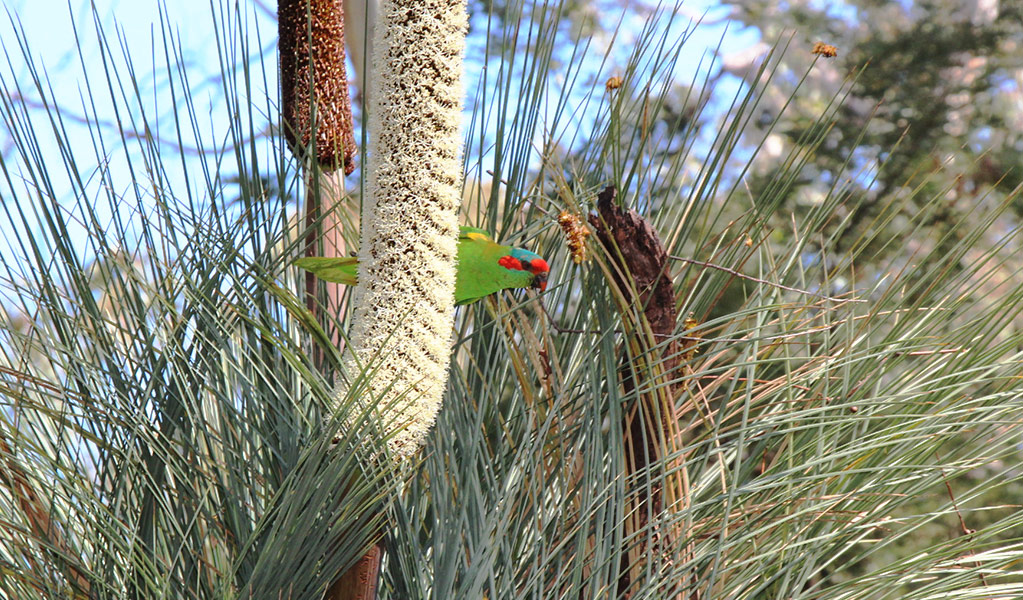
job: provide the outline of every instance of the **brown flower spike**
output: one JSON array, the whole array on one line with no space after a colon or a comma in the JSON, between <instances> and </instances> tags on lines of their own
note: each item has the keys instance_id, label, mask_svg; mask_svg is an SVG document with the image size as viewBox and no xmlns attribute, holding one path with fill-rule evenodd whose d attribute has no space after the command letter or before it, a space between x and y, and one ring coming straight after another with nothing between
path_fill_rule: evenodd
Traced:
<instances>
[{"instance_id":1,"label":"brown flower spike","mask_svg":"<svg viewBox=\"0 0 1023 600\"><path fill-rule=\"evenodd\" d=\"M315 129L314 159L328 172L343 167L346 175L354 169L355 144L353 132L351 107L345 62L343 11L340 0L281 0L278 7L280 64L284 133L290 149L298 157L303 157Z\"/></svg>"}]
</instances>

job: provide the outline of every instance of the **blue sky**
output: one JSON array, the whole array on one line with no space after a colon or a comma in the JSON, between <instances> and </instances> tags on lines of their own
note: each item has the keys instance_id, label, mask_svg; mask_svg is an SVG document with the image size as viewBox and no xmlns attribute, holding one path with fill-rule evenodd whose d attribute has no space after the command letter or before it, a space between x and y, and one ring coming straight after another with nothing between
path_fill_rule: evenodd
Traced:
<instances>
[{"instance_id":1,"label":"blue sky","mask_svg":"<svg viewBox=\"0 0 1023 600\"><path fill-rule=\"evenodd\" d=\"M159 46L161 10L178 40L185 60L194 63L197 74L211 76L218 74L216 32L209 2L194 0L165 3L150 1L114 0L95 4L100 23L110 40L129 50L138 75L160 70L162 50ZM57 96L65 101L75 115L83 79L98 81L105 77L100 60L101 50L95 42L93 19L87 2L67 4L56 0L5 0L5 6L14 21L21 24L29 41L31 53L49 74ZM713 24L699 26L687 46L695 59L725 38L725 47L737 51L758 41L756 31L740 31L735 23L728 24L720 19L729 11L713 0L699 0L684 3L684 11L697 16L706 13ZM257 29L263 47L271 47L276 37L276 25L270 12L275 10L275 3L267 1L261 4L243 3L243 9L254 16L249 23ZM0 23L0 32L19 80L23 80L26 70L17 66L21 61L16 48L12 46L11 23ZM688 81L693 77L698 60L681 60L679 66L678 79ZM152 90L145 90L155 99L165 92L164 83L158 75ZM206 92L210 108L215 108L217 90L199 88L199 94ZM73 22L78 24L84 68L80 66ZM636 19L626 22L625 29L641 27ZM618 19L618 14L601 15L612 23ZM276 72L269 74L271 87L276 86ZM467 84L473 84L473 73L468 73ZM155 65L151 56L154 51L158 55ZM205 99L192 97L201 105ZM122 48L113 48L116 55ZM627 50L627 44L618 44Z\"/></svg>"},{"instance_id":2,"label":"blue sky","mask_svg":"<svg viewBox=\"0 0 1023 600\"><path fill-rule=\"evenodd\" d=\"M87 3L67 4L53 0L5 0L12 21L0 22L0 38L7 53L7 65L0 66L5 80L17 82L31 102L39 101L12 30L23 27L31 56L53 88L53 95L70 118L65 123L81 176L90 181L96 194L102 193L100 172L105 170L115 196L129 198L149 192L138 188L122 152L118 152L115 119L140 122L139 109L117 113L110 99L103 57L107 51L123 76L129 64L134 73L150 127L169 144L176 140L175 110L182 118L183 106L172 106L160 20L167 24L188 68L195 127L194 136L207 152L203 160L186 152L185 162L168 161L167 181L178 196L186 196L186 188L204 201L204 178L217 171L216 153L209 150L230 147L224 97L217 77L220 73L217 36L236 37L223 32L225 22L245 27L252 46L248 55L258 57L260 48L272 50L276 42L275 3L241 3L246 17L242 23L212 15L210 2L189 1L165 3L116 0L96 3L96 13L110 48L105 50L98 45L93 15ZM692 80L701 57L722 42L726 52L737 52L758 42L757 32L724 22L727 10L711 0L685 3L685 12L698 16L706 13L711 23L698 26L685 48L686 55L679 61L676 77L684 83ZM253 117L257 130L276 120L276 65L271 51L262 71L253 77ZM641 20L627 21L615 49L621 63L629 50L628 33L642 26ZM106 145L97 151L94 132L86 124L93 109L106 124L103 134ZM42 111L36 111L36 130L44 134L49 126ZM471 90L480 68L470 63L465 83ZM0 131L0 150L11 160L8 136ZM115 94L133 94L132 83L124 78ZM272 146L267 145L262 160L264 166L274 160ZM57 146L44 147L41 153L55 158L61 155ZM611 23L618 21L618 13L601 15ZM186 119L185 146L192 145ZM141 155L143 151L137 143L129 154ZM6 186L0 186L0 197L11 193ZM68 184L67 201L75 201ZM224 10L217 0L213 1L216 11ZM16 197L25 197L25 190L15 191ZM81 42L76 44L74 22ZM65 200L58 180L58 196ZM137 174L139 158L132 159Z\"/></svg>"}]
</instances>

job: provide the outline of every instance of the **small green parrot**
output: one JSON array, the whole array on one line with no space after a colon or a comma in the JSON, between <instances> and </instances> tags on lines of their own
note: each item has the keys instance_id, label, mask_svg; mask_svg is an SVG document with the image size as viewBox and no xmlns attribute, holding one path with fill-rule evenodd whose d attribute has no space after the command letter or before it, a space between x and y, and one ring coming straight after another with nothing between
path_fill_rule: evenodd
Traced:
<instances>
[{"instance_id":1,"label":"small green parrot","mask_svg":"<svg viewBox=\"0 0 1023 600\"><path fill-rule=\"evenodd\" d=\"M456 305L469 304L503 289L518 288L531 288L545 290L550 267L545 260L533 252L498 244L483 230L462 225L457 247L457 266L455 294ZM356 257L331 258L326 257L305 257L295 261L296 265L311 272L321 279L346 285L356 285L358 261Z\"/></svg>"}]
</instances>

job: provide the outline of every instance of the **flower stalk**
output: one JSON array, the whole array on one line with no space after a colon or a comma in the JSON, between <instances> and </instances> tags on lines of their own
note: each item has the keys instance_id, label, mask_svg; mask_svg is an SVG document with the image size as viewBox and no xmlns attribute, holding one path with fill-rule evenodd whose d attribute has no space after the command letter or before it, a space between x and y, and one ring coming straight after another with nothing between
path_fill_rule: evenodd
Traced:
<instances>
[{"instance_id":1,"label":"flower stalk","mask_svg":"<svg viewBox=\"0 0 1023 600\"><path fill-rule=\"evenodd\" d=\"M446 382L453 326L458 210L460 206L462 77L467 17L466 0L387 0L381 2L374 37L373 75L369 80L369 103L367 107L370 147L367 163L367 194L363 201L359 283L354 293L353 327L348 357L349 373L371 365L370 400L379 409L385 431L397 430L388 443L397 456L410 456L420 448L439 410ZM339 390L339 400L348 392L344 384Z\"/></svg>"}]
</instances>

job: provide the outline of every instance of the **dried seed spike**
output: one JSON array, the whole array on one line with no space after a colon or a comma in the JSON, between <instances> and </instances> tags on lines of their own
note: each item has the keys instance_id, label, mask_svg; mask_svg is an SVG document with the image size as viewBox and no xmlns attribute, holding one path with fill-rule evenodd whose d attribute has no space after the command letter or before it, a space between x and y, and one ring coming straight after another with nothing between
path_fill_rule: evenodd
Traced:
<instances>
[{"instance_id":1,"label":"dried seed spike","mask_svg":"<svg viewBox=\"0 0 1023 600\"><path fill-rule=\"evenodd\" d=\"M324 170L333 171L341 166L348 175L354 168L355 145L350 100L345 61L343 10L340 0L281 0L278 9L283 128L289 148L298 157L303 158L315 128L316 136L314 147L315 159Z\"/></svg>"}]
</instances>

